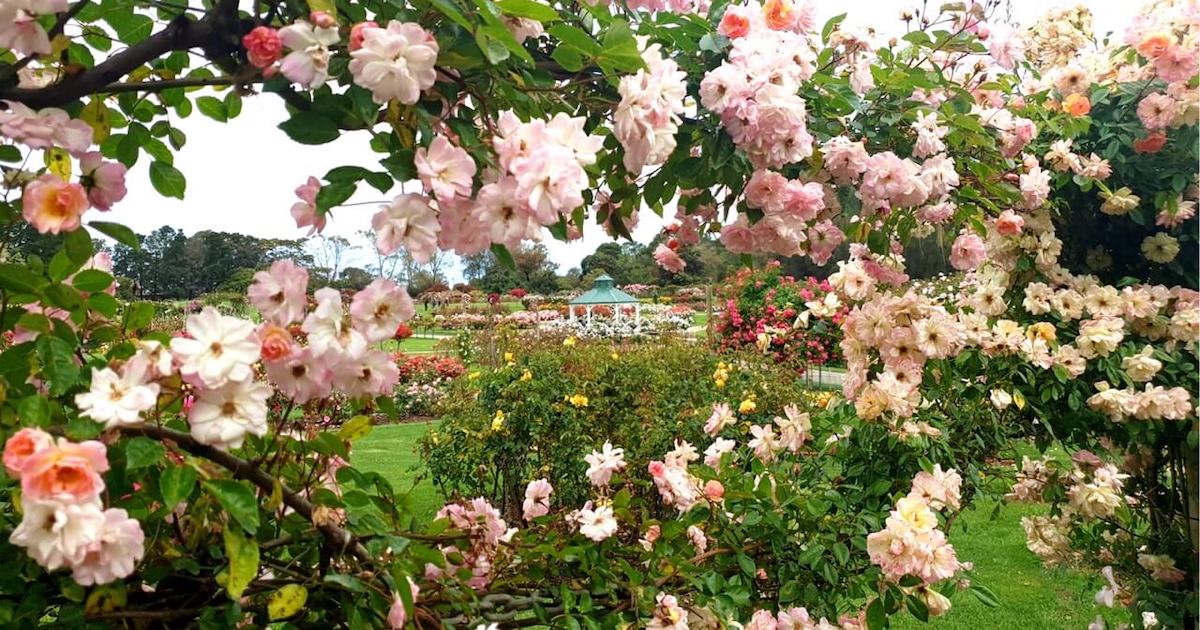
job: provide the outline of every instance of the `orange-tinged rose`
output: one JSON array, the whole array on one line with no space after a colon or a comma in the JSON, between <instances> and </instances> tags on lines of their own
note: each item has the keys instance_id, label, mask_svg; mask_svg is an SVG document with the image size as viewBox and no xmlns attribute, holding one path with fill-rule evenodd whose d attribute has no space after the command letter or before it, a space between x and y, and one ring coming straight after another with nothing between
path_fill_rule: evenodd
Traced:
<instances>
[{"instance_id":1,"label":"orange-tinged rose","mask_svg":"<svg viewBox=\"0 0 1200 630\"><path fill-rule=\"evenodd\" d=\"M293 348L293 340L287 329L271 324L263 324L258 331L258 335L261 345L261 356L266 361L277 361L290 355Z\"/></svg>"},{"instance_id":2,"label":"orange-tinged rose","mask_svg":"<svg viewBox=\"0 0 1200 630\"><path fill-rule=\"evenodd\" d=\"M1132 145L1136 153L1151 154L1156 153L1161 150L1168 140L1166 134L1160 131L1155 131L1140 139L1136 140Z\"/></svg>"},{"instance_id":3,"label":"orange-tinged rose","mask_svg":"<svg viewBox=\"0 0 1200 630\"><path fill-rule=\"evenodd\" d=\"M749 18L743 15L727 10L721 21L718 31L731 39L739 38L748 34L750 30L750 22Z\"/></svg>"},{"instance_id":4,"label":"orange-tinged rose","mask_svg":"<svg viewBox=\"0 0 1200 630\"><path fill-rule=\"evenodd\" d=\"M791 0L767 0L763 7L765 21L768 27L774 30L792 30L797 19L797 12Z\"/></svg>"},{"instance_id":5,"label":"orange-tinged rose","mask_svg":"<svg viewBox=\"0 0 1200 630\"><path fill-rule=\"evenodd\" d=\"M72 231L80 227L80 216L90 207L86 193L80 184L66 182L54 174L46 174L26 185L22 201L22 215L38 232L55 234Z\"/></svg>"},{"instance_id":6,"label":"orange-tinged rose","mask_svg":"<svg viewBox=\"0 0 1200 630\"><path fill-rule=\"evenodd\" d=\"M1162 55L1172 45L1172 40L1169 34L1159 32L1149 34L1137 45L1136 49L1139 54L1149 59L1154 59Z\"/></svg>"},{"instance_id":7,"label":"orange-tinged rose","mask_svg":"<svg viewBox=\"0 0 1200 630\"><path fill-rule=\"evenodd\" d=\"M1064 111L1076 117L1087 115L1090 111L1090 102L1086 96L1078 93L1074 93L1067 96L1062 103Z\"/></svg>"}]
</instances>

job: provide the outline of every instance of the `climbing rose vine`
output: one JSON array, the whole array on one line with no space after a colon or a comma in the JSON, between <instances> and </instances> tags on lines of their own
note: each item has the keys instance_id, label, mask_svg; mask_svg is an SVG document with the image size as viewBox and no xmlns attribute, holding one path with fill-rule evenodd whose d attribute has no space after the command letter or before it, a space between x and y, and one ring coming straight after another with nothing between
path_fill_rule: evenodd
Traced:
<instances>
[{"instance_id":1,"label":"climbing rose vine","mask_svg":"<svg viewBox=\"0 0 1200 630\"><path fill-rule=\"evenodd\" d=\"M300 625L420 627L534 623L618 627L884 628L892 614L942 615L961 589L996 604L951 544L956 517L981 495L1048 502L1050 513L1025 520L1030 550L1047 562L1095 569L1098 605L1125 608L1131 624L1195 625L1197 525L1196 347L1200 332L1197 268L1197 9L1194 2L1157 0L1099 48L1086 9L1055 10L1030 26L1005 23L994 2L965 2L904 14L895 39L843 25L844 15L819 23L810 1L580 3L542 0L144 4L124 0L0 1L0 219L5 229L0 274L0 423L6 441L0 618L13 627L100 622L227 627L290 620ZM694 416L672 448L643 469L626 467L621 443L575 457L592 493L583 504L560 505L547 479L528 479L521 510L502 513L483 498L453 497L430 522L413 515L405 491L351 465L352 444L370 430L372 415L392 415L399 369L382 346L415 311L404 287L379 279L353 295L309 286L309 272L286 260L256 274L247 296L257 313L249 319L201 309L176 330L157 329L152 303L118 301L112 267L93 234L136 248L139 237L119 223L132 167L164 196L184 198L189 179L174 163L189 141L178 120L197 114L234 125L246 98L282 98L287 112L278 129L298 144L321 145L353 132L379 163L297 174L291 218L309 236L353 218L340 210L361 189L381 198L369 222L379 251L428 260L440 250L510 259L510 250L546 234L570 242L595 229L626 237L639 212L673 213L653 258L669 272L687 268L680 250L713 238L735 253L806 257L832 271L821 300L796 301L794 322L774 316L753 341L769 349L799 330L839 329L847 369L842 398L759 410L753 384ZM915 239L938 239L963 277L950 300L912 291L902 252ZM990 468L1018 440L1046 453L1023 460L1013 488L998 488ZM35 231L58 247L48 258L10 254L16 234ZM495 370L520 370L517 384L550 378L511 359ZM731 357L712 377L719 388L746 365ZM348 421L332 431L322 420L331 405Z\"/></svg>"}]
</instances>

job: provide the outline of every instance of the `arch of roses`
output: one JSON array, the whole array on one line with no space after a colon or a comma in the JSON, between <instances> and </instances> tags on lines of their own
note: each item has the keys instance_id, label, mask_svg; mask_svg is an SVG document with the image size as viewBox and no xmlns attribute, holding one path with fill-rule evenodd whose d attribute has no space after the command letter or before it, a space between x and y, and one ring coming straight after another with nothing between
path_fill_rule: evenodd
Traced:
<instances>
[{"instance_id":1,"label":"arch of roses","mask_svg":"<svg viewBox=\"0 0 1200 630\"><path fill-rule=\"evenodd\" d=\"M1050 514L1025 519L1030 550L1047 562L1088 567L1102 577L1097 604L1118 609L1134 627L1193 626L1197 617L1197 250L1197 4L1184 0L1150 2L1125 31L1097 45L1086 9L1056 10L1031 26L1005 24L996 2L952 3L903 16L905 35L886 41L833 20L818 25L811 3L795 0L574 2L564 0L254 1L0 0L0 222L62 239L54 257L0 260L0 421L6 440L0 617L8 627L84 622L221 627L282 621L318 627L556 626L686 628L885 628L891 615L939 616L963 590L996 604L949 541L956 516L982 496L1050 502ZM679 442L646 470L627 470L619 443L584 454L595 497L584 505L560 505L546 480L530 480L519 523L479 499L450 502L433 522L416 522L385 479L347 466L350 444L370 428L367 413L386 411L397 368L379 347L414 310L404 288L380 279L347 300L286 260L256 275L248 294L260 323L202 310L180 331L153 330L153 305L117 301L110 263L94 252L93 231L136 248L137 237L118 222L127 169L141 160L159 194L183 198L189 180L173 159L188 147L179 120L196 114L235 124L244 98L278 98L288 106L279 128L298 144L326 144L348 131L366 131L379 165L296 174L295 224L318 234L360 187L390 194L400 181L420 180L420 191L397 194L370 219L381 252L506 252L546 230L564 240L598 228L627 236L639 211L675 212L655 261L681 271L680 249L714 237L734 252L805 256L825 265L844 242L851 253L830 270L836 297L807 305L803 321L844 307L845 398L772 410L718 404L704 423L710 444ZM945 239L963 280L954 299L938 301L909 289L902 245L921 238ZM988 469L1017 439L1070 457L1023 458L1013 487L1000 488ZM331 432L306 421L308 409L335 394L363 413Z\"/></svg>"}]
</instances>

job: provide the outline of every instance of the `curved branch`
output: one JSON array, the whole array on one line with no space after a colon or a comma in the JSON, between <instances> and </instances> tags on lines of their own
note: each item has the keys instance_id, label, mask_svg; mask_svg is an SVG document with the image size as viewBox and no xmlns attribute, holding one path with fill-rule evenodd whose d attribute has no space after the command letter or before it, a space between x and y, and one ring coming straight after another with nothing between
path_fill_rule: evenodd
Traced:
<instances>
[{"instance_id":1,"label":"curved branch","mask_svg":"<svg viewBox=\"0 0 1200 630\"><path fill-rule=\"evenodd\" d=\"M189 434L167 428L149 425L122 428L122 432L128 435L139 435L162 441L169 440L185 451L213 462L232 472L235 477L246 480L268 493L273 493L277 480L264 470L247 461L227 452L199 442ZM348 531L334 524L328 523L316 526L338 552L348 553L361 561L370 562L375 560L362 545L356 542ZM281 485L282 502L311 522L314 508L309 500L285 486Z\"/></svg>"},{"instance_id":2,"label":"curved branch","mask_svg":"<svg viewBox=\"0 0 1200 630\"><path fill-rule=\"evenodd\" d=\"M0 99L16 101L35 109L65 105L87 95L105 92L107 87L138 68L170 52L200 48L210 52L228 46L227 37L236 33L237 13L237 0L222 0L203 19L195 20L185 15L178 16L163 29L87 70L67 77L57 83L41 88L10 87L0 90Z\"/></svg>"}]
</instances>

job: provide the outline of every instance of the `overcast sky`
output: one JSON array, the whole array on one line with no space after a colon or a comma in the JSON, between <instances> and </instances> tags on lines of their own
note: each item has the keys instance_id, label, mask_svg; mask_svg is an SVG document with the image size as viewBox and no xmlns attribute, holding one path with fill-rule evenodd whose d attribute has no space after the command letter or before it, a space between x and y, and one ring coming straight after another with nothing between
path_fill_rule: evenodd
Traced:
<instances>
[{"instance_id":1,"label":"overcast sky","mask_svg":"<svg viewBox=\"0 0 1200 630\"><path fill-rule=\"evenodd\" d=\"M377 162L381 155L369 150L367 132L346 132L335 142L312 147L292 142L276 125L287 117L282 101L270 93L245 99L242 114L228 123L218 123L197 113L173 123L188 135L187 145L176 155L176 166L188 176L185 200L167 199L157 194L149 183L145 153L128 176L129 195L104 219L122 222L142 234L167 223L189 234L206 229L240 232L260 237L295 238L302 236L289 214L295 188L310 175L319 177L336 165L358 165L382 171ZM849 12L848 24L874 27L884 35L901 33L900 11L914 6L914 2L896 1L844 0L837 2L817 2L819 25L840 12ZM583 240L564 244L546 234L544 240L561 272L579 265L582 258L609 239L596 225L588 225ZM1122 30L1142 3L1135 1L1087 0L1068 4L1084 4L1093 10L1096 34ZM355 238L355 233L368 227L376 205L359 205L335 210L324 233ZM1020 23L1029 24L1048 8L1069 3L1034 0L1011 0L1013 16ZM633 238L643 243L652 239L664 222L651 211L643 210ZM363 184L351 202L383 201L399 192L399 184L386 196ZM405 191L415 191L420 185L409 181ZM457 266L450 274L455 281L460 274ZM372 252L363 251L362 265Z\"/></svg>"}]
</instances>

